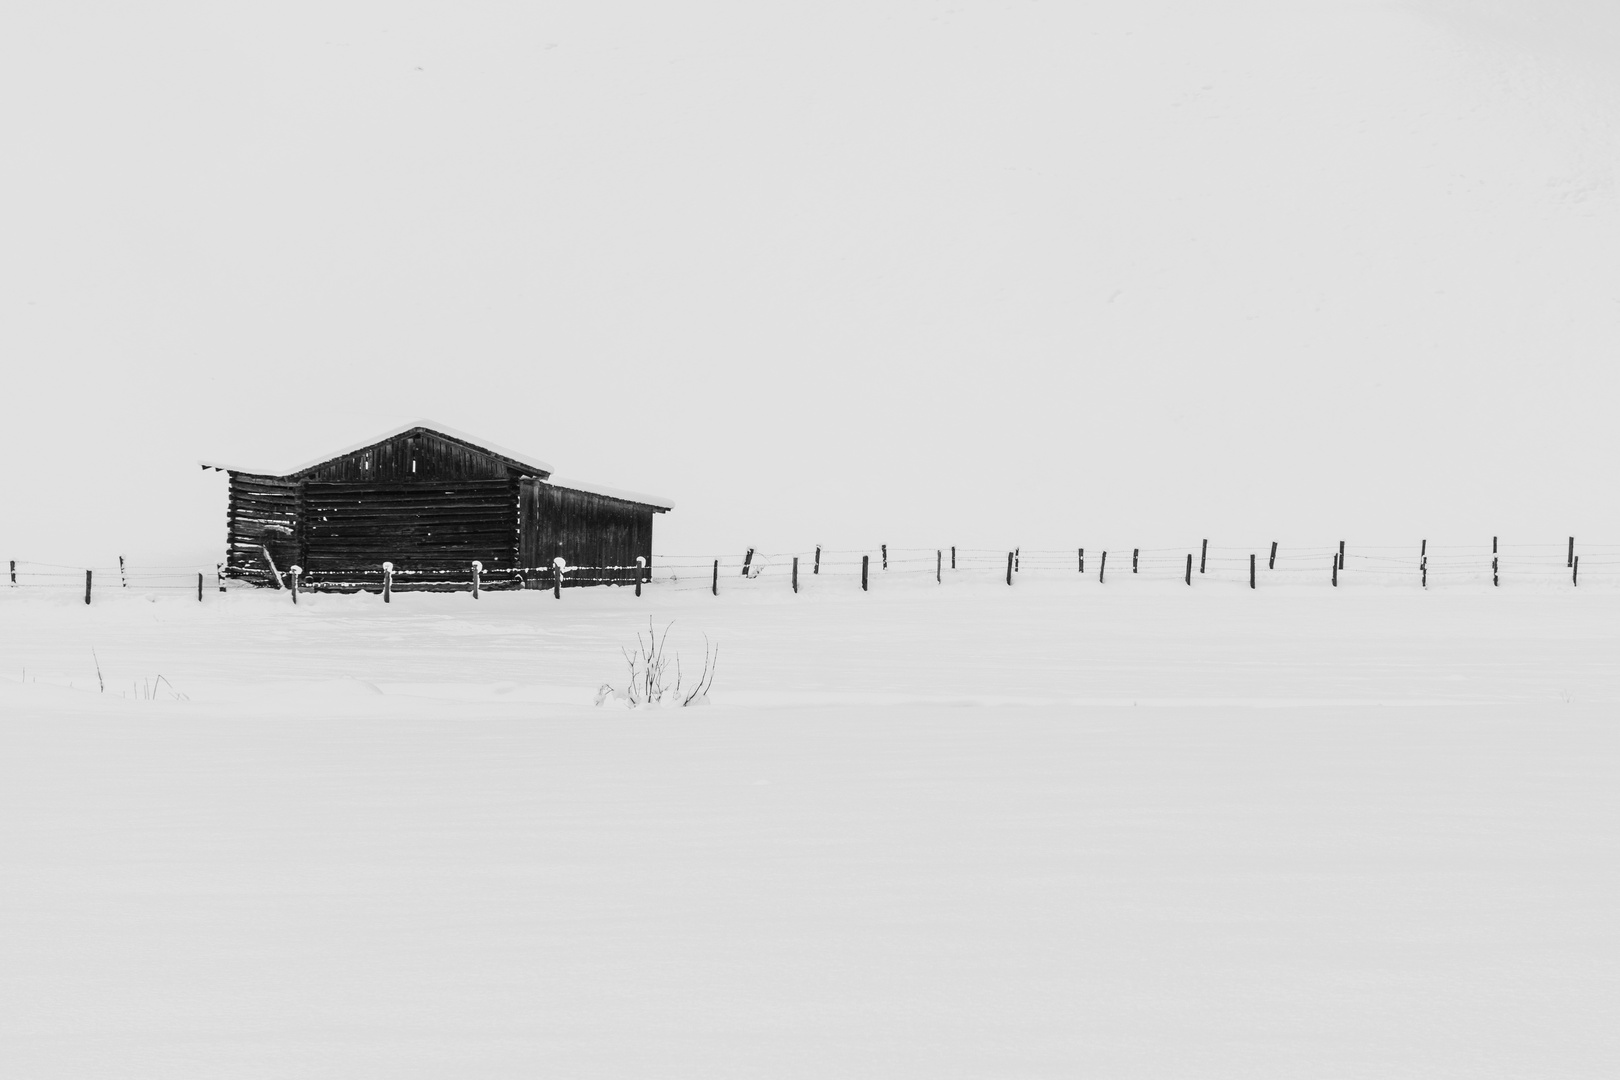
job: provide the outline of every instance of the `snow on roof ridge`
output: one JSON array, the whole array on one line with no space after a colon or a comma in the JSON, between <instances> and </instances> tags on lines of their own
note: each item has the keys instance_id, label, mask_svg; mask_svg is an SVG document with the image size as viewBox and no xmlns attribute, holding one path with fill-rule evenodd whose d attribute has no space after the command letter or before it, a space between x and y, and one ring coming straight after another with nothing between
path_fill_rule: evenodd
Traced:
<instances>
[{"instance_id":1,"label":"snow on roof ridge","mask_svg":"<svg viewBox=\"0 0 1620 1080\"><path fill-rule=\"evenodd\" d=\"M369 447L417 428L429 430L466 443L548 475L554 470L549 463L507 449L433 420L419 417L352 445L280 471L267 471L243 468L200 459L199 466L220 470L272 476L287 476L302 472L334 459Z\"/></svg>"},{"instance_id":2,"label":"snow on roof ridge","mask_svg":"<svg viewBox=\"0 0 1620 1080\"><path fill-rule=\"evenodd\" d=\"M663 496L641 493L589 482L553 476L543 481L554 486L646 505L665 511L674 509L673 501Z\"/></svg>"}]
</instances>

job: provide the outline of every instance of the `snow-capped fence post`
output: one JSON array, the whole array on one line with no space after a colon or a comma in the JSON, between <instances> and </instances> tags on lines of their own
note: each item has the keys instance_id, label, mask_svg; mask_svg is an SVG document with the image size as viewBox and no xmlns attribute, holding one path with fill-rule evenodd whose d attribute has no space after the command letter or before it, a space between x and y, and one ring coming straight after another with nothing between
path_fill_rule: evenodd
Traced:
<instances>
[{"instance_id":1,"label":"snow-capped fence post","mask_svg":"<svg viewBox=\"0 0 1620 1080\"><path fill-rule=\"evenodd\" d=\"M719 560L715 558L713 566L712 595L718 596L718 580Z\"/></svg>"},{"instance_id":2,"label":"snow-capped fence post","mask_svg":"<svg viewBox=\"0 0 1620 1080\"><path fill-rule=\"evenodd\" d=\"M885 544L880 545L881 559L881 567L885 572L888 568L887 545Z\"/></svg>"},{"instance_id":3,"label":"snow-capped fence post","mask_svg":"<svg viewBox=\"0 0 1620 1080\"><path fill-rule=\"evenodd\" d=\"M792 591L796 594L799 589L799 582L798 578L799 572L799 558L795 555L792 560L791 581Z\"/></svg>"},{"instance_id":4,"label":"snow-capped fence post","mask_svg":"<svg viewBox=\"0 0 1620 1080\"><path fill-rule=\"evenodd\" d=\"M755 549L749 548L746 553L743 562L741 573L745 578L749 576L749 572Z\"/></svg>"},{"instance_id":5,"label":"snow-capped fence post","mask_svg":"<svg viewBox=\"0 0 1620 1080\"><path fill-rule=\"evenodd\" d=\"M1271 544L1270 554L1268 564L1268 569L1275 569L1275 563L1278 546L1278 542L1274 541Z\"/></svg>"},{"instance_id":6,"label":"snow-capped fence post","mask_svg":"<svg viewBox=\"0 0 1620 1080\"><path fill-rule=\"evenodd\" d=\"M290 592L292 601L295 605L298 601L299 589L299 579L302 572L302 568L295 564L289 568L289 572L291 579L291 587Z\"/></svg>"},{"instance_id":7,"label":"snow-capped fence post","mask_svg":"<svg viewBox=\"0 0 1620 1080\"><path fill-rule=\"evenodd\" d=\"M942 583L943 554L942 550L936 549L936 583Z\"/></svg>"},{"instance_id":8,"label":"snow-capped fence post","mask_svg":"<svg viewBox=\"0 0 1620 1080\"><path fill-rule=\"evenodd\" d=\"M1578 578L1579 556L1575 555L1571 557L1572 581L1572 586L1578 586Z\"/></svg>"},{"instance_id":9,"label":"snow-capped fence post","mask_svg":"<svg viewBox=\"0 0 1620 1080\"><path fill-rule=\"evenodd\" d=\"M861 585L862 591L868 591L869 555L863 555L861 566Z\"/></svg>"},{"instance_id":10,"label":"snow-capped fence post","mask_svg":"<svg viewBox=\"0 0 1620 1080\"><path fill-rule=\"evenodd\" d=\"M1498 537L1493 536L1492 549L1492 565L1493 587L1499 586L1498 565Z\"/></svg>"},{"instance_id":11,"label":"snow-capped fence post","mask_svg":"<svg viewBox=\"0 0 1620 1080\"><path fill-rule=\"evenodd\" d=\"M1250 563L1249 583L1251 590L1255 589L1256 583L1256 575L1257 555L1251 552Z\"/></svg>"},{"instance_id":12,"label":"snow-capped fence post","mask_svg":"<svg viewBox=\"0 0 1620 1080\"><path fill-rule=\"evenodd\" d=\"M1139 559L1139 548L1133 548L1132 565L1132 573L1134 574L1138 573Z\"/></svg>"},{"instance_id":13,"label":"snow-capped fence post","mask_svg":"<svg viewBox=\"0 0 1620 1080\"><path fill-rule=\"evenodd\" d=\"M203 602L204 582L204 571L198 571L197 596L198 602Z\"/></svg>"},{"instance_id":14,"label":"snow-capped fence post","mask_svg":"<svg viewBox=\"0 0 1620 1080\"><path fill-rule=\"evenodd\" d=\"M1105 579L1107 551L1105 550L1101 553L1099 572L1099 583L1103 583Z\"/></svg>"},{"instance_id":15,"label":"snow-capped fence post","mask_svg":"<svg viewBox=\"0 0 1620 1080\"><path fill-rule=\"evenodd\" d=\"M1184 576L1185 584L1191 586L1192 563L1193 557L1191 553L1188 553L1186 559L1185 572Z\"/></svg>"},{"instance_id":16,"label":"snow-capped fence post","mask_svg":"<svg viewBox=\"0 0 1620 1080\"><path fill-rule=\"evenodd\" d=\"M813 566L812 571L813 575L819 575L819 569L821 558L821 548L818 544L815 548Z\"/></svg>"},{"instance_id":17,"label":"snow-capped fence post","mask_svg":"<svg viewBox=\"0 0 1620 1080\"><path fill-rule=\"evenodd\" d=\"M223 571L225 566L225 562L220 562L216 564L216 579L218 591L222 593L226 592L226 588Z\"/></svg>"},{"instance_id":18,"label":"snow-capped fence post","mask_svg":"<svg viewBox=\"0 0 1620 1080\"><path fill-rule=\"evenodd\" d=\"M481 561L475 560L471 562L472 575L472 598L476 600L480 597L481 574L483 567Z\"/></svg>"},{"instance_id":19,"label":"snow-capped fence post","mask_svg":"<svg viewBox=\"0 0 1620 1080\"><path fill-rule=\"evenodd\" d=\"M1202 540L1199 564L1199 574L1205 573L1207 557L1207 551L1208 541L1207 538Z\"/></svg>"},{"instance_id":20,"label":"snow-capped fence post","mask_svg":"<svg viewBox=\"0 0 1620 1080\"><path fill-rule=\"evenodd\" d=\"M1084 575L1084 548L1078 548L1078 573Z\"/></svg>"},{"instance_id":21,"label":"snow-capped fence post","mask_svg":"<svg viewBox=\"0 0 1620 1080\"><path fill-rule=\"evenodd\" d=\"M123 555L118 556L121 587L127 588L127 578L125 568L125 559Z\"/></svg>"},{"instance_id":22,"label":"snow-capped fence post","mask_svg":"<svg viewBox=\"0 0 1620 1080\"><path fill-rule=\"evenodd\" d=\"M647 576L647 559L642 556L637 556L636 559L637 568L636 572L635 595L639 598L642 594L643 579Z\"/></svg>"},{"instance_id":23,"label":"snow-capped fence post","mask_svg":"<svg viewBox=\"0 0 1620 1080\"><path fill-rule=\"evenodd\" d=\"M382 563L383 581L383 599L385 603L391 603L392 581L394 569L394 564L390 561L386 561Z\"/></svg>"},{"instance_id":24,"label":"snow-capped fence post","mask_svg":"<svg viewBox=\"0 0 1620 1080\"><path fill-rule=\"evenodd\" d=\"M91 604L92 580L92 571L88 569L85 572L85 605Z\"/></svg>"},{"instance_id":25,"label":"snow-capped fence post","mask_svg":"<svg viewBox=\"0 0 1620 1080\"><path fill-rule=\"evenodd\" d=\"M554 598L560 600L563 576L566 565L565 559L560 555L553 559L553 573L554 581L553 586Z\"/></svg>"},{"instance_id":26,"label":"snow-capped fence post","mask_svg":"<svg viewBox=\"0 0 1620 1080\"><path fill-rule=\"evenodd\" d=\"M1568 551L1566 563L1567 567L1573 568L1575 558L1573 549L1575 538L1572 536L1568 538Z\"/></svg>"}]
</instances>

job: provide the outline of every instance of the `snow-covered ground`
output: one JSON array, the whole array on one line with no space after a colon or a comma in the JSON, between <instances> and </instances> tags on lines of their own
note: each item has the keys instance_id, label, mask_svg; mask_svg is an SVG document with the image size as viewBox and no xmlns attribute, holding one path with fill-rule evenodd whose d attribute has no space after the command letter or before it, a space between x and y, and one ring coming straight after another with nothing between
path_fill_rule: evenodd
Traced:
<instances>
[{"instance_id":1,"label":"snow-covered ground","mask_svg":"<svg viewBox=\"0 0 1620 1080\"><path fill-rule=\"evenodd\" d=\"M689 586L487 595L326 596L100 589L89 608L66 591L0 590L0 1076L25 1077L1597 1077L1620 1071L1620 722L1620 590L1466 583L1432 590L1309 583L1248 590L1239 580L1132 580L1049 573L935 583L925 574L811 580L794 596L777 573L749 583L728 572L719 597ZM650 617L689 664L709 637L722 651L709 707L636 711L590 705Z\"/></svg>"}]
</instances>

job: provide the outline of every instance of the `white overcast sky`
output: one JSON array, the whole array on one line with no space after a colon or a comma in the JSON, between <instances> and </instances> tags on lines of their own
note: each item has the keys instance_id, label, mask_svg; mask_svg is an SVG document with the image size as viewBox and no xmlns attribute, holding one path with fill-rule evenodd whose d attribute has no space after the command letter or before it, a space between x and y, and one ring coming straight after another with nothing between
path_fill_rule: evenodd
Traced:
<instances>
[{"instance_id":1,"label":"white overcast sky","mask_svg":"<svg viewBox=\"0 0 1620 1080\"><path fill-rule=\"evenodd\" d=\"M1620 317L1616 31L1604 4L1548 2L963 3L10 5L0 22L0 356L4 357L0 558L103 562L111 556L213 561L223 543L223 481L194 460L298 461L422 415L550 460L562 474L673 497L656 545L667 553L874 543L1061 546L1284 538L1620 539L1614 480Z\"/></svg>"}]
</instances>

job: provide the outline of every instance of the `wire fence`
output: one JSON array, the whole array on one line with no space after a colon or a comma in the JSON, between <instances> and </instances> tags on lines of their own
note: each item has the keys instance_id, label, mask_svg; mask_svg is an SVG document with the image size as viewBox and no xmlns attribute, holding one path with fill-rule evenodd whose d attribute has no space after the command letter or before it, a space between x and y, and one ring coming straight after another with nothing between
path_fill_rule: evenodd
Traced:
<instances>
[{"instance_id":1,"label":"wire fence","mask_svg":"<svg viewBox=\"0 0 1620 1080\"><path fill-rule=\"evenodd\" d=\"M1136 582L1179 582L1184 585L1233 584L1254 588L1313 585L1329 588L1443 588L1461 586L1620 587L1620 544L1576 544L1571 538L1562 543L1359 545L1343 542L1305 546L1270 544L1256 548L1203 542L1182 547L1033 549L960 547L840 549L814 547L796 551L656 555L649 566L550 566L485 568L475 565L422 568L385 564L345 567L299 575L260 569L118 563L86 567L26 560L10 560L4 589L83 593L86 604L109 589L192 594L200 601L212 594L250 588L278 588L288 591L472 591L522 588L554 591L596 585L710 593L874 589L885 583L1019 582L1065 578L1100 585Z\"/></svg>"}]
</instances>

